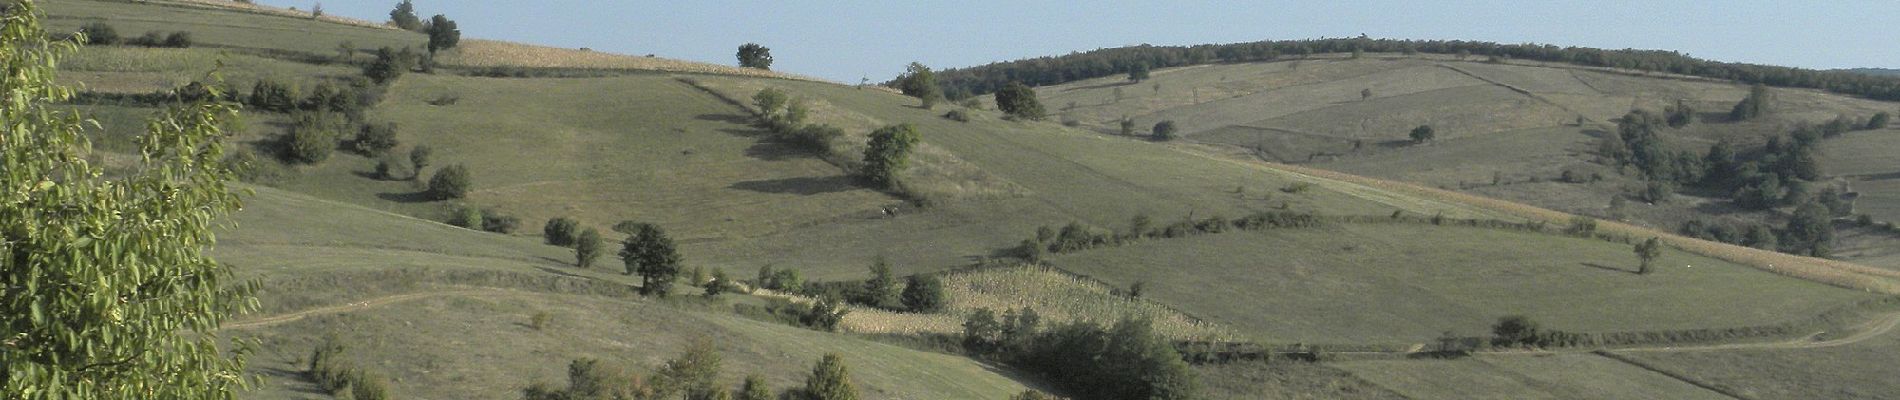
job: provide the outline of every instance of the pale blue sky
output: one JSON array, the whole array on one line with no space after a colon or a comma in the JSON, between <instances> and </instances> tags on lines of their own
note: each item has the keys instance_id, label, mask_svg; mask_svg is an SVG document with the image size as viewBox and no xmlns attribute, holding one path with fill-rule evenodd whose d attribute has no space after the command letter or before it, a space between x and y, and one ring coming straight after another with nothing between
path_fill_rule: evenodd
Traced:
<instances>
[{"instance_id":1,"label":"pale blue sky","mask_svg":"<svg viewBox=\"0 0 1900 400\"><path fill-rule=\"evenodd\" d=\"M865 76L875 82L891 79L913 60L941 69L1143 43L1173 45L1366 35L1393 38L1482 40L1509 43L1533 42L1569 46L1678 50L1700 58L1812 68L1900 67L1900 52L1893 48L1900 36L1900 2L1890 1L1415 1L1116 1L1095 3L1040 1L754 1L414 0L422 17L442 13L457 21L465 36L545 45L733 64L737 45L753 40L773 49L773 69L852 83ZM383 21L397 0L322 0L327 13ZM312 0L257 0L261 3L309 9Z\"/></svg>"}]
</instances>

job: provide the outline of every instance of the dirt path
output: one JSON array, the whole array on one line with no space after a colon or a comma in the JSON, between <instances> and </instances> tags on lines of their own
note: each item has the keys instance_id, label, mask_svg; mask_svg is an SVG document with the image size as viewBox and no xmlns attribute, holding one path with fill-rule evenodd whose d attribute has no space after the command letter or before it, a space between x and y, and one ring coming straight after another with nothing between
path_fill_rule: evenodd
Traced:
<instances>
[{"instance_id":1,"label":"dirt path","mask_svg":"<svg viewBox=\"0 0 1900 400\"><path fill-rule=\"evenodd\" d=\"M338 305L317 308L225 324L221 329L248 329L265 327L297 321L313 316L344 313L427 298L449 296L494 296L500 294L506 290L495 288L474 288L453 290L410 293L392 295L370 298Z\"/></svg>"}]
</instances>

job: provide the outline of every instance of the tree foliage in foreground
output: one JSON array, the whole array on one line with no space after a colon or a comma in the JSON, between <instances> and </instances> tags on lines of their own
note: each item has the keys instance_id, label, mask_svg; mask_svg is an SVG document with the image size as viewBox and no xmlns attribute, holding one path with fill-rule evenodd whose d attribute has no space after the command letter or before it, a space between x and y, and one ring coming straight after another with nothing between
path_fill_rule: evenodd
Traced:
<instances>
[{"instance_id":1,"label":"tree foliage in foreground","mask_svg":"<svg viewBox=\"0 0 1900 400\"><path fill-rule=\"evenodd\" d=\"M1 392L9 399L124 399L143 398L230 399L246 384L244 366L248 350L220 349L217 328L233 314L256 308L247 285L232 286L230 268L209 257L214 223L240 206L239 197L225 183L234 177L225 159L222 126L236 116L236 107L221 103L197 103L174 106L153 117L140 141L139 164L128 176L106 178L101 168L85 161L89 145L82 130L91 123L57 104L72 98L75 90L55 84L55 62L76 50L77 42L47 40L35 2L23 1L0 8L0 61L9 75L0 84L0 158L0 254L1 319L8 332L0 341Z\"/></svg>"}]
</instances>

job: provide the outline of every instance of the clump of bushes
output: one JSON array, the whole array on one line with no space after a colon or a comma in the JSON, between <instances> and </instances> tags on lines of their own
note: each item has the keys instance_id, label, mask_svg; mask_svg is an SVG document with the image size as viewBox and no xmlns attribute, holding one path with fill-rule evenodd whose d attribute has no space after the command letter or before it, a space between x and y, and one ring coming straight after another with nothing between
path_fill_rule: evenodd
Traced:
<instances>
[{"instance_id":1,"label":"clump of bushes","mask_svg":"<svg viewBox=\"0 0 1900 400\"><path fill-rule=\"evenodd\" d=\"M323 112L299 113L293 117L295 121L290 130L285 148L287 152L286 157L289 161L308 164L316 164L327 160L337 146L341 129L345 124L337 115Z\"/></svg>"},{"instance_id":2,"label":"clump of bushes","mask_svg":"<svg viewBox=\"0 0 1900 400\"><path fill-rule=\"evenodd\" d=\"M767 298L765 306L743 303L734 304L734 311L738 314L749 318L826 331L835 331L838 323L842 321L842 317L849 311L837 299L827 297L808 305L780 298Z\"/></svg>"},{"instance_id":3,"label":"clump of bushes","mask_svg":"<svg viewBox=\"0 0 1900 400\"><path fill-rule=\"evenodd\" d=\"M312 355L309 368L306 372L325 391L334 396L341 397L347 396L358 400L384 400L389 398L386 382L379 376L360 368L353 366L343 355L345 347L334 338L329 338L315 348Z\"/></svg>"},{"instance_id":4,"label":"clump of bushes","mask_svg":"<svg viewBox=\"0 0 1900 400\"><path fill-rule=\"evenodd\" d=\"M997 320L993 311L982 309L971 314L964 324L964 342L966 351L978 356L996 360L1050 377L1051 381L1079 398L1098 399L1194 399L1200 390L1191 370L1170 341L1154 333L1151 320L1127 318L1108 326L1084 320L1043 329L1034 311L1026 308L1022 313L1006 312L1001 320Z\"/></svg>"},{"instance_id":5,"label":"clump of bushes","mask_svg":"<svg viewBox=\"0 0 1900 400\"><path fill-rule=\"evenodd\" d=\"M572 247L578 242L580 231L579 221L565 217L558 217L549 220L545 223L543 232L545 243L552 245L566 247Z\"/></svg>"},{"instance_id":6,"label":"clump of bushes","mask_svg":"<svg viewBox=\"0 0 1900 400\"><path fill-rule=\"evenodd\" d=\"M382 156L400 144L397 136L398 126L394 123L385 123L383 124L364 124L351 142L352 146L358 153L368 156Z\"/></svg>"},{"instance_id":7,"label":"clump of bushes","mask_svg":"<svg viewBox=\"0 0 1900 400\"><path fill-rule=\"evenodd\" d=\"M971 119L969 114L965 111L961 109L953 109L946 113L943 117L950 120L961 122L967 122Z\"/></svg>"}]
</instances>

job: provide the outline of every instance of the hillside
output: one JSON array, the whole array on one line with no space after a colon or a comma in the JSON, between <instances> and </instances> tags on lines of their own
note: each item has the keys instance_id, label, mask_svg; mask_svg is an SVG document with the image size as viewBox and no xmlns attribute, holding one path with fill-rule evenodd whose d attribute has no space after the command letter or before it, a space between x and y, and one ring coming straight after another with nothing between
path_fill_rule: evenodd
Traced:
<instances>
[{"instance_id":1,"label":"hillside","mask_svg":"<svg viewBox=\"0 0 1900 400\"><path fill-rule=\"evenodd\" d=\"M1814 126L1838 117L1861 118L1900 108L1892 103L1853 98L1815 90L1775 89L1775 113L1764 119L1730 122L1726 112L1749 92L1746 86L1709 79L1549 63L1468 61L1446 56L1371 54L1359 59L1327 54L1300 60L1194 66L1153 71L1151 80L1137 84L1117 75L1037 89L1058 117L1102 133L1117 134L1121 118L1129 118L1142 136L1158 121L1173 120L1188 140L1229 147L1222 151L1361 175L1416 183L1608 219L1622 220L1667 231L1697 219L1780 225L1786 214L1749 212L1727 205L1729 193L1685 188L1665 204L1630 201L1631 205L1611 210L1614 198L1631 198L1645 185L1639 173L1607 167L1596 152L1603 133L1616 129L1617 120L1632 109L1660 110L1684 104L1698 111L1695 123L1665 133L1668 144L1698 154L1719 141L1730 141L1746 152L1756 152L1769 136L1783 136L1800 126ZM1858 193L1857 212L1869 214L1876 222L1890 220L1883 212L1895 202L1878 179L1884 168L1855 149L1878 151L1867 138L1891 137L1887 129L1829 139L1818 154L1829 176L1811 186ZM1844 226L1838 257L1895 269L1886 249L1900 243L1890 233ZM1429 143L1413 144L1408 133L1420 125L1432 125L1437 136ZM1582 181L1565 182L1566 173Z\"/></svg>"},{"instance_id":2,"label":"hillside","mask_svg":"<svg viewBox=\"0 0 1900 400\"><path fill-rule=\"evenodd\" d=\"M591 358L649 372L696 340L709 340L723 356L722 384L759 372L778 389L799 386L821 354L841 353L866 399L1004 399L1029 387L1063 394L1062 376L963 352L967 316L1035 307L1047 328L1073 321L1114 322L1130 315L1152 320L1154 342L1184 350L1214 398L1650 397L1713 397L1706 381L1758 372L1700 369L1704 359L1656 357L1669 373L1586 351L1604 348L1639 359L1657 348L1696 348L1746 360L1769 357L1724 346L1801 346L1845 336L1876 345L1900 285L1900 240L1841 220L1840 260L1796 256L1674 235L1683 220L1697 215L1782 224L1790 210L1732 211L1714 194L1683 190L1668 201L1606 209L1643 181L1596 162L1595 143L1629 108L1689 104L1706 114L1663 140L1698 150L1725 138L1754 146L1803 122L1892 110L1892 104L1803 89L1778 89L1777 113L1742 123L1722 119L1749 88L1708 78L1534 62L1388 53L1160 68L1139 84L1111 76L1036 88L1050 121L1008 119L992 107L920 106L917 99L884 90L729 66L470 38L436 56L434 66L406 65L388 79L365 77L380 62L373 49L422 46L423 35L363 23L181 2L154 4L77 0L47 5L56 29L108 22L125 34L186 29L197 39L191 48L84 47L62 69L62 81L84 86L73 106L98 116L97 159L118 169L129 161L145 117L183 96L172 91L216 68L245 110L242 124L229 127L243 157L254 157L245 207L218 236L215 256L258 285L261 310L225 324L225 333L262 342L250 370L269 379L245 398L326 398L308 371L313 348L330 339L346 344L349 361L385 377L399 398L517 398L531 382L564 383L569 360ZM708 296L680 281L671 297L642 297L620 258L623 220L664 228L688 270L721 271L748 288L763 267L802 274L806 290ZM863 290L875 259L887 263L895 280L921 274L942 279L942 310L904 313L855 303L830 333L772 310ZM1858 212L1900 219L1900 188L1887 188L1889 130L1849 132L1822 142L1827 172L1861 193ZM874 187L859 176L872 129L908 123L922 136L896 189ZM1526 315L1551 332L1605 340L1539 349L1479 346L1475 352L1433 352L1441 336L1476 345L1506 315ZM811 110L807 122L838 128L843 134L820 147L796 142L762 124L752 96L766 89L782 91ZM604 233L607 253L592 268L575 268L573 249L544 244L542 223L561 216ZM464 197L442 201L428 191L430 176L452 165L466 167L472 183ZM1118 135L1122 117L1145 131L1157 121L1176 120L1186 140L1159 143ZM383 157L360 149L357 134L390 124L397 134ZM1636 273L1634 243L1661 240L1655 272ZM295 136L329 128L315 143L328 157L304 159ZM297 103L276 109L254 104L280 83ZM427 168L406 175L401 168L419 145L433 149ZM1412 145L1406 133L1421 123L1437 126L1437 140ZM448 224L470 209L490 218L466 229ZM1588 183L1556 183L1565 171L1603 177ZM1858 385L1813 377L1803 386ZM1024 240L1046 249L1025 257Z\"/></svg>"}]
</instances>

